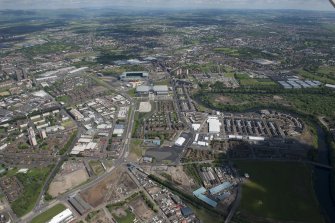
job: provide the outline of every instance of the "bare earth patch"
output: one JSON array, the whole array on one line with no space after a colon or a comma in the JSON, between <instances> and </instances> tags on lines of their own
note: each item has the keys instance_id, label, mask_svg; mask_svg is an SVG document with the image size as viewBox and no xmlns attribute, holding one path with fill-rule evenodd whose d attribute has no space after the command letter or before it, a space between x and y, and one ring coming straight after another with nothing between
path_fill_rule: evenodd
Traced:
<instances>
[{"instance_id":1,"label":"bare earth patch","mask_svg":"<svg viewBox=\"0 0 335 223\"><path fill-rule=\"evenodd\" d=\"M80 169L65 175L57 176L55 178L51 183L48 192L51 196L55 197L66 192L67 191L83 183L89 179L88 172L84 169Z\"/></svg>"}]
</instances>

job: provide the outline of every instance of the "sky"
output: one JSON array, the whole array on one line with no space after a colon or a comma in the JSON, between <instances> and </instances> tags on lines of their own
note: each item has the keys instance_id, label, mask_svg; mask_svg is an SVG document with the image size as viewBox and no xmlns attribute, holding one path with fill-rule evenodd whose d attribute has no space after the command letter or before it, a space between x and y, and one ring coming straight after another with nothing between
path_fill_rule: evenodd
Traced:
<instances>
[{"instance_id":1,"label":"sky","mask_svg":"<svg viewBox=\"0 0 335 223\"><path fill-rule=\"evenodd\" d=\"M123 7L154 8L180 8L184 9L201 8L211 8L234 9L289 9L324 10L332 10L333 8L329 2L329 0L0 0L0 9L48 9L71 8L81 8L96 7L101 8L121 6Z\"/></svg>"}]
</instances>

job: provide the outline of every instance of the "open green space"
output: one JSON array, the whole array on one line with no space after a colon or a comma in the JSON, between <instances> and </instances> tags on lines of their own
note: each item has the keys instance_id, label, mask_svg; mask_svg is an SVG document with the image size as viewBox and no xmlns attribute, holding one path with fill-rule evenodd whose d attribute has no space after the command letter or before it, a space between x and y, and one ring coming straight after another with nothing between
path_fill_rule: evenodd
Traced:
<instances>
[{"instance_id":1,"label":"open green space","mask_svg":"<svg viewBox=\"0 0 335 223\"><path fill-rule=\"evenodd\" d=\"M280 89L275 86L274 87L262 85L263 86L255 86L259 89L248 88L230 89L223 89L215 84L210 92L206 91L199 91L194 97L198 102L207 107L223 111L238 112L242 112L251 109L269 108L276 109L280 109L293 110L301 113L313 115L321 115L329 117L335 117L335 99L334 101L335 93L329 90L320 88L316 89L310 89L288 90ZM229 101L221 101L219 97L225 97ZM215 93L216 90L219 93Z\"/></svg>"},{"instance_id":2,"label":"open green space","mask_svg":"<svg viewBox=\"0 0 335 223\"><path fill-rule=\"evenodd\" d=\"M26 214L32 210L36 202L44 184L50 171L52 166L50 166L46 168L37 168L31 169L26 173L20 173L16 174L16 176L21 183L22 183L24 190L17 200L14 201L11 205L12 209L18 216L22 216Z\"/></svg>"},{"instance_id":3,"label":"open green space","mask_svg":"<svg viewBox=\"0 0 335 223\"><path fill-rule=\"evenodd\" d=\"M60 155L64 155L69 149L76 137L77 133L77 131L74 131L71 135L70 137L66 143L63 147L63 148L60 149L59 152Z\"/></svg>"},{"instance_id":4,"label":"open green space","mask_svg":"<svg viewBox=\"0 0 335 223\"><path fill-rule=\"evenodd\" d=\"M333 24L323 24L322 27L325 28L325 29L335 33L335 25Z\"/></svg>"},{"instance_id":5,"label":"open green space","mask_svg":"<svg viewBox=\"0 0 335 223\"><path fill-rule=\"evenodd\" d=\"M22 52L27 55L30 56L36 56L45 54L56 53L60 53L64 51L68 51L77 49L78 47L71 45L58 42L51 42L40 45L36 45L36 46L29 47L22 49Z\"/></svg>"},{"instance_id":6,"label":"open green space","mask_svg":"<svg viewBox=\"0 0 335 223\"><path fill-rule=\"evenodd\" d=\"M169 79L162 79L164 80L154 81L154 85L169 85L170 81Z\"/></svg>"},{"instance_id":7,"label":"open green space","mask_svg":"<svg viewBox=\"0 0 335 223\"><path fill-rule=\"evenodd\" d=\"M273 219L281 221L286 221L312 223L324 222L314 193L312 182L312 172L311 168L303 164L272 162L242 161L237 161L236 165L242 173L247 173L250 175L250 179L243 184L242 191L242 198L239 210L247 216Z\"/></svg>"},{"instance_id":8,"label":"open green space","mask_svg":"<svg viewBox=\"0 0 335 223\"><path fill-rule=\"evenodd\" d=\"M231 72L227 72L229 73L224 73L224 77L229 78L234 78L235 76L235 74Z\"/></svg>"},{"instance_id":9,"label":"open green space","mask_svg":"<svg viewBox=\"0 0 335 223\"><path fill-rule=\"evenodd\" d=\"M239 81L240 85L244 87L247 86L276 86L276 83L271 80L267 78L253 78L248 75L249 74L243 73L237 73L233 76Z\"/></svg>"},{"instance_id":10,"label":"open green space","mask_svg":"<svg viewBox=\"0 0 335 223\"><path fill-rule=\"evenodd\" d=\"M94 174L99 175L103 173L105 171L103 167L101 162L97 160L93 160L89 161L89 164L91 168L94 173Z\"/></svg>"},{"instance_id":11,"label":"open green space","mask_svg":"<svg viewBox=\"0 0 335 223\"><path fill-rule=\"evenodd\" d=\"M214 51L218 53L224 53L230 56L234 57L238 57L240 55L238 50L236 49L225 47L221 47L219 48L215 48Z\"/></svg>"},{"instance_id":12,"label":"open green space","mask_svg":"<svg viewBox=\"0 0 335 223\"><path fill-rule=\"evenodd\" d=\"M187 164L189 165L185 165L184 164L183 169L188 176L191 176L198 185L202 185L202 180L199 174L197 169L197 165L195 164Z\"/></svg>"},{"instance_id":13,"label":"open green space","mask_svg":"<svg viewBox=\"0 0 335 223\"><path fill-rule=\"evenodd\" d=\"M134 154L138 157L142 157L143 153L143 149L141 147L142 140L140 139L132 139L131 141L130 148L130 152Z\"/></svg>"},{"instance_id":14,"label":"open green space","mask_svg":"<svg viewBox=\"0 0 335 223\"><path fill-rule=\"evenodd\" d=\"M69 103L71 98L69 96L65 95L61 96L60 96L56 98L56 101L66 103L64 104L68 104Z\"/></svg>"},{"instance_id":15,"label":"open green space","mask_svg":"<svg viewBox=\"0 0 335 223\"><path fill-rule=\"evenodd\" d=\"M274 55L267 53L261 51L263 50L253 48L245 47L238 48L220 47L221 48L216 48L215 47L214 52L219 53L223 53L231 57L234 57L246 59L254 59L259 58L270 59L274 59L275 57Z\"/></svg>"},{"instance_id":16,"label":"open green space","mask_svg":"<svg viewBox=\"0 0 335 223\"><path fill-rule=\"evenodd\" d=\"M317 68L303 69L299 69L297 72L299 75L307 79L315 80L319 81L323 83L331 84L335 84L335 66L322 66Z\"/></svg>"},{"instance_id":17,"label":"open green space","mask_svg":"<svg viewBox=\"0 0 335 223\"><path fill-rule=\"evenodd\" d=\"M131 88L131 89L127 91L127 94L132 97L136 97L136 88Z\"/></svg>"},{"instance_id":18,"label":"open green space","mask_svg":"<svg viewBox=\"0 0 335 223\"><path fill-rule=\"evenodd\" d=\"M66 207L62 204L58 204L56 205L44 212L32 219L31 223L43 223L47 222L52 219L52 218L66 209Z\"/></svg>"},{"instance_id":19,"label":"open green space","mask_svg":"<svg viewBox=\"0 0 335 223\"><path fill-rule=\"evenodd\" d=\"M125 212L126 215L118 215L114 213L112 213L113 216L118 223L133 223L133 222L135 218L134 212L133 214L129 209L126 209Z\"/></svg>"}]
</instances>

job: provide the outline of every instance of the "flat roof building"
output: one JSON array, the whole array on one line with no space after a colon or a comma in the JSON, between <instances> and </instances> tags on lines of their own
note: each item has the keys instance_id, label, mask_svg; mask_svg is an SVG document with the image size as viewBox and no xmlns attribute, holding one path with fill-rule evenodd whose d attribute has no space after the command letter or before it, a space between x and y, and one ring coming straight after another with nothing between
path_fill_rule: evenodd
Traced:
<instances>
[{"instance_id":1,"label":"flat roof building","mask_svg":"<svg viewBox=\"0 0 335 223\"><path fill-rule=\"evenodd\" d=\"M65 210L53 217L48 223L66 223L71 221L72 219L73 221L73 214L70 209L65 209Z\"/></svg>"},{"instance_id":2,"label":"flat roof building","mask_svg":"<svg viewBox=\"0 0 335 223\"><path fill-rule=\"evenodd\" d=\"M153 90L155 94L160 95L167 95L169 91L168 86L166 85L155 85L157 86L153 86L152 90Z\"/></svg>"},{"instance_id":3,"label":"flat roof building","mask_svg":"<svg viewBox=\"0 0 335 223\"><path fill-rule=\"evenodd\" d=\"M210 116L207 121L207 122L209 126L209 133L211 133L215 134L220 133L221 122L219 121L218 117L214 116Z\"/></svg>"},{"instance_id":4,"label":"flat roof building","mask_svg":"<svg viewBox=\"0 0 335 223\"><path fill-rule=\"evenodd\" d=\"M142 95L147 95L151 92L157 95L168 95L169 91L169 89L167 85L159 85L151 86L141 85L136 88L136 91L137 95L141 96Z\"/></svg>"},{"instance_id":5,"label":"flat roof building","mask_svg":"<svg viewBox=\"0 0 335 223\"><path fill-rule=\"evenodd\" d=\"M187 207L183 207L182 209L181 207L181 212L184 217L186 218L194 214L193 213L193 212L191 208Z\"/></svg>"},{"instance_id":6,"label":"flat roof building","mask_svg":"<svg viewBox=\"0 0 335 223\"><path fill-rule=\"evenodd\" d=\"M220 193L220 192L229 188L233 185L232 184L228 182L225 182L221 184L212 188L209 190L210 194L214 195L215 194Z\"/></svg>"},{"instance_id":7,"label":"flat roof building","mask_svg":"<svg viewBox=\"0 0 335 223\"><path fill-rule=\"evenodd\" d=\"M213 207L216 207L217 206L217 202L211 199L204 195L204 194L206 191L207 190L203 187L202 187L198 189L193 192L193 195L204 202Z\"/></svg>"},{"instance_id":8,"label":"flat roof building","mask_svg":"<svg viewBox=\"0 0 335 223\"><path fill-rule=\"evenodd\" d=\"M175 145L179 146L182 146L186 140L184 137L180 137L176 140Z\"/></svg>"},{"instance_id":9,"label":"flat roof building","mask_svg":"<svg viewBox=\"0 0 335 223\"><path fill-rule=\"evenodd\" d=\"M138 86L136 89L136 93L140 95L145 95L149 94L149 93L151 89L150 87L145 85L140 85L142 86Z\"/></svg>"},{"instance_id":10,"label":"flat roof building","mask_svg":"<svg viewBox=\"0 0 335 223\"><path fill-rule=\"evenodd\" d=\"M68 200L69 202L77 212L81 215L85 214L91 207L90 207L78 194L73 197L72 197Z\"/></svg>"}]
</instances>

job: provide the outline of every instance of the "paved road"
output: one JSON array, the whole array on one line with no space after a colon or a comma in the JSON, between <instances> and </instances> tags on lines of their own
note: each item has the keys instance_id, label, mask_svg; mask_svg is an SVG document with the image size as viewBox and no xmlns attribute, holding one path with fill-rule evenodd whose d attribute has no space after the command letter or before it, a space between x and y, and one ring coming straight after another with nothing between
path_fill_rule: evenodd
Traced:
<instances>
[{"instance_id":1,"label":"paved road","mask_svg":"<svg viewBox=\"0 0 335 223\"><path fill-rule=\"evenodd\" d=\"M240 203L242 196L241 189L242 191L241 184L239 184L237 189L237 193L236 198L232 207L225 221L225 223L229 223L233 217L237 210L240 204Z\"/></svg>"}]
</instances>

